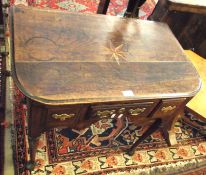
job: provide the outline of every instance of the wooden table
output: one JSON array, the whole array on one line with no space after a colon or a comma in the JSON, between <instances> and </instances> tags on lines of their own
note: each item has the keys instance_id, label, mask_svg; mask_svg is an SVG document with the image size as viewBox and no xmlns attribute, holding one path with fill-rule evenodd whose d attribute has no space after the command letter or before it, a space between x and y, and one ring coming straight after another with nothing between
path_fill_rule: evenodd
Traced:
<instances>
[{"instance_id":1,"label":"wooden table","mask_svg":"<svg viewBox=\"0 0 206 175\"><path fill-rule=\"evenodd\" d=\"M204 0L159 0L153 12L149 18L147 18L154 21L158 21L167 23L178 40L184 49L191 49L203 57L206 58L206 23L206 1Z\"/></svg>"},{"instance_id":2,"label":"wooden table","mask_svg":"<svg viewBox=\"0 0 206 175\"><path fill-rule=\"evenodd\" d=\"M201 82L198 75L190 61L188 61L183 51L167 25L160 23L115 17L111 16L71 13L49 10L44 10L28 7L12 7L10 16L12 66L13 67L12 74L14 81L18 87L27 98L29 110L29 136L31 156L31 163L35 160L36 145L39 137L43 132L56 127L68 127L78 129L82 129L103 118L123 118L127 117L129 121L139 125L148 125L160 119L166 138L170 144L176 144L175 134L172 131L174 124L187 101L199 91Z\"/></svg>"}]
</instances>

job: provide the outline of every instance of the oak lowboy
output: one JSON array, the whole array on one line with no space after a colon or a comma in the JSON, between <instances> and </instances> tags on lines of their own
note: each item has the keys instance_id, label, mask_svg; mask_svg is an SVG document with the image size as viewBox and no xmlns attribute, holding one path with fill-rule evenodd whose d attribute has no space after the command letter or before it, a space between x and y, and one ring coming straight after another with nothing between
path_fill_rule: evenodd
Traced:
<instances>
[{"instance_id":1,"label":"oak lowboy","mask_svg":"<svg viewBox=\"0 0 206 175\"><path fill-rule=\"evenodd\" d=\"M36 144L41 133L56 127L68 127L78 129L82 129L104 118L113 118L124 121L125 119L138 125L152 125L135 144L131 148L128 153L132 154L139 143L146 137L160 127L162 127L169 144L177 144L176 140L172 131L174 124L185 105L187 101L197 93L200 88L200 80L196 71L192 65L187 59L183 51L166 24L110 16L72 13L37 9L29 7L12 7L10 15L12 69L12 74L14 81L18 87L27 98L29 119L29 130L31 162L35 161Z\"/></svg>"}]
</instances>

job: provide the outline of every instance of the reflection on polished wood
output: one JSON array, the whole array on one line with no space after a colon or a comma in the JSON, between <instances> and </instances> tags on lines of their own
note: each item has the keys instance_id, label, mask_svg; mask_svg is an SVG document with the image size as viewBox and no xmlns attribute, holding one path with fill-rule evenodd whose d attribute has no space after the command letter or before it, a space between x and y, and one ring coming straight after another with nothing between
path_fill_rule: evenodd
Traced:
<instances>
[{"instance_id":1,"label":"reflection on polished wood","mask_svg":"<svg viewBox=\"0 0 206 175\"><path fill-rule=\"evenodd\" d=\"M26 96L29 108L29 136L31 139L30 144L37 142L37 138L44 132L55 127L68 127L76 129L82 129L89 126L102 118L113 118L118 120L127 117L129 121L141 126L154 124L144 135L144 137L159 128L161 124L169 144L176 143L176 140L171 136L175 121L188 100L197 93L200 87L200 80L196 71L190 62L186 57L182 49L166 24L110 16L73 13L37 9L29 7L13 7L11 10L10 19L12 38L11 42L12 48L12 59L13 67L12 74L15 82L19 88ZM31 160L34 163L35 157L36 147L30 146ZM133 145L132 150L136 148Z\"/></svg>"}]
</instances>

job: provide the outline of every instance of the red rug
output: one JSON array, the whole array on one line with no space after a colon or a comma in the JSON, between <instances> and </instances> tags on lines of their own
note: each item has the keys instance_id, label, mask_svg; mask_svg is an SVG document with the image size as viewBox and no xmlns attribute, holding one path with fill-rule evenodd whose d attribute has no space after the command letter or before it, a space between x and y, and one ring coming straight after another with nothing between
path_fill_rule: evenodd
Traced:
<instances>
[{"instance_id":1,"label":"red rug","mask_svg":"<svg viewBox=\"0 0 206 175\"><path fill-rule=\"evenodd\" d=\"M22 4L36 7L41 8L46 8L63 10L72 11L76 11L86 13L96 13L97 9L97 6L99 2L99 0L10 0L10 3L13 4L17 5L18 4ZM111 0L108 10L107 14L110 15L118 15L122 16L127 6L128 0ZM140 19L146 19L150 14L153 10L155 6L157 0L147 0L147 2L141 7L140 12Z\"/></svg>"},{"instance_id":2,"label":"red rug","mask_svg":"<svg viewBox=\"0 0 206 175\"><path fill-rule=\"evenodd\" d=\"M78 131L69 129L54 129L41 136L37 152L37 165L32 173L34 175L63 175L94 174L110 174L117 175L121 174L125 175L130 174L183 174L192 175L194 171L197 174L201 174L206 171L206 138L198 129L206 125L206 123L198 119L192 113L186 113L182 120L177 123L175 129L178 146L168 147L162 135L161 131L156 132L146 139L138 148L133 156L128 156L123 150L129 147L135 139L139 138L146 128L138 127L131 124L117 137L113 137L112 132L120 125L114 120L102 120L82 131ZM29 160L28 149L28 144L26 116L26 106L22 103L24 96L16 89L15 100L15 136L16 140L15 147L15 156L16 174L21 175L31 174L25 169L25 163Z\"/></svg>"}]
</instances>

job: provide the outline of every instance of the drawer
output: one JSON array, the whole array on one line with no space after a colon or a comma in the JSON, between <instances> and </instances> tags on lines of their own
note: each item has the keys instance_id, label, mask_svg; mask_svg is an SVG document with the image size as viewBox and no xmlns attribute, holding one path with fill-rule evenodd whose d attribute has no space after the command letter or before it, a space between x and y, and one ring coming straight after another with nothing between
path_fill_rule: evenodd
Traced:
<instances>
[{"instance_id":1,"label":"drawer","mask_svg":"<svg viewBox=\"0 0 206 175\"><path fill-rule=\"evenodd\" d=\"M134 120L133 121L132 119L132 123L136 125L137 126L148 126L152 125L155 121L156 119L147 118L143 117L145 118L141 117L143 118L137 118ZM128 120L130 123L131 121L131 120Z\"/></svg>"},{"instance_id":2,"label":"drawer","mask_svg":"<svg viewBox=\"0 0 206 175\"><path fill-rule=\"evenodd\" d=\"M135 106L128 108L127 113L128 119L129 121L137 124L140 123L144 123L148 121L148 117L149 115L156 106L157 104L157 102L148 102L146 103L140 103L135 105Z\"/></svg>"},{"instance_id":3,"label":"drawer","mask_svg":"<svg viewBox=\"0 0 206 175\"><path fill-rule=\"evenodd\" d=\"M77 123L79 119L80 115L80 106L73 106L71 107L64 107L52 108L48 109L47 117L46 121L46 125L49 127L65 126L70 127L71 127Z\"/></svg>"},{"instance_id":4,"label":"drawer","mask_svg":"<svg viewBox=\"0 0 206 175\"><path fill-rule=\"evenodd\" d=\"M178 110L181 105L185 102L186 98L182 98L178 99L170 99L162 100L157 110L154 114L153 116L156 118L160 118L162 117L171 115Z\"/></svg>"},{"instance_id":5,"label":"drawer","mask_svg":"<svg viewBox=\"0 0 206 175\"><path fill-rule=\"evenodd\" d=\"M91 106L87 118L93 119L94 118L98 119L109 118L125 117L126 116L130 118L130 120L135 120L136 118L143 117L147 117L152 110L153 110L157 103L157 101L151 101L149 102L131 103L115 104L99 105L95 106Z\"/></svg>"}]
</instances>

